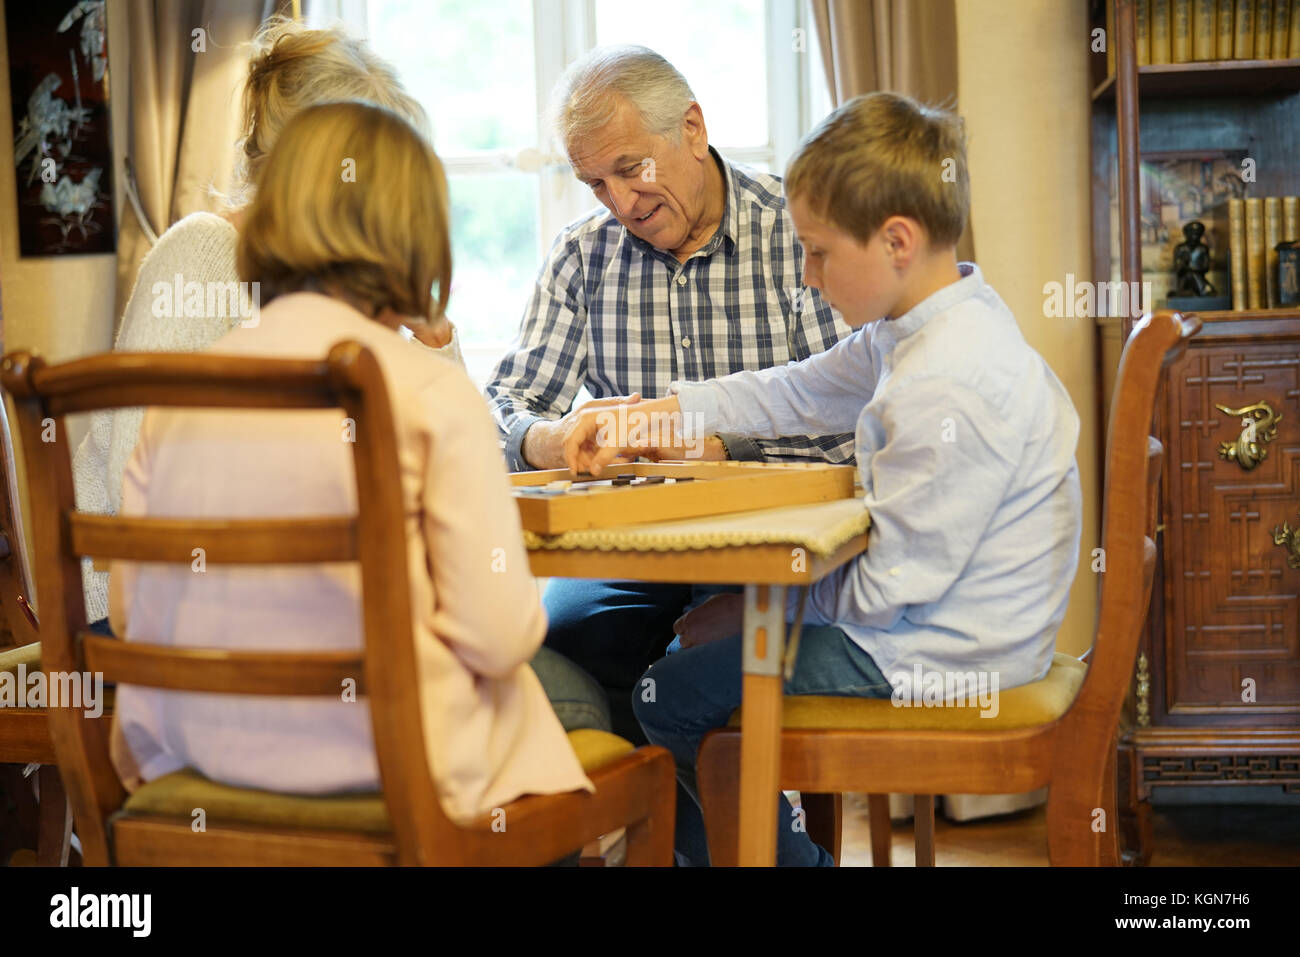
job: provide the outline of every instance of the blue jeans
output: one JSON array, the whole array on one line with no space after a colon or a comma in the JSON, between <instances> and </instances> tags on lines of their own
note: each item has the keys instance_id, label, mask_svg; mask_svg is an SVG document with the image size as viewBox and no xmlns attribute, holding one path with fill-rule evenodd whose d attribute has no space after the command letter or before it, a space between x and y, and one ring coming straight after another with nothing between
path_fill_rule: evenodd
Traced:
<instances>
[{"instance_id":1,"label":"blue jeans","mask_svg":"<svg viewBox=\"0 0 1300 957\"><path fill-rule=\"evenodd\" d=\"M699 745L708 731L725 726L742 699L742 638L738 635L685 650L675 643L674 652L649 668L631 699L634 712L650 742L665 747L674 755L680 785L699 807L695 765ZM803 627L794 676L783 685L786 694L828 695L858 697L890 697L893 688L869 655L835 626ZM833 866L832 855L811 840L803 827L796 827L796 817L785 796L780 796L777 822L777 864L784 866ZM678 816L677 851L693 863L707 862L698 849L706 843L701 824L701 834L683 833L684 817ZM653 679L654 685L645 685L645 679Z\"/></svg>"},{"instance_id":2,"label":"blue jeans","mask_svg":"<svg viewBox=\"0 0 1300 957\"><path fill-rule=\"evenodd\" d=\"M603 690L613 732L637 745L648 743L629 701L645 670L662 657L672 639L674 622L686 611L718 592L740 590L733 586L700 586L609 580L551 579L543 598L550 624L543 650L556 652ZM700 805L678 784L675 828L679 853L697 862L708 862ZM567 695L561 683L549 680L533 663L562 722L569 707L563 703Z\"/></svg>"},{"instance_id":3,"label":"blue jeans","mask_svg":"<svg viewBox=\"0 0 1300 957\"><path fill-rule=\"evenodd\" d=\"M565 731L590 728L608 732L612 730L608 694L590 675L555 651L543 646L530 663Z\"/></svg>"}]
</instances>

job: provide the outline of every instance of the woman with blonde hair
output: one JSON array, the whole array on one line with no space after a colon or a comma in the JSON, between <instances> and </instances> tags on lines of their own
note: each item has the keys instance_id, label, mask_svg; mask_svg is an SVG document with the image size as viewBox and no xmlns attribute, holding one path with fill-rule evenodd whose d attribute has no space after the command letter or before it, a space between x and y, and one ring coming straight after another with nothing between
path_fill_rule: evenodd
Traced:
<instances>
[{"instance_id":1,"label":"woman with blonde hair","mask_svg":"<svg viewBox=\"0 0 1300 957\"><path fill-rule=\"evenodd\" d=\"M239 290L235 256L239 233L251 187L285 124L304 108L322 102L349 100L368 101L396 112L427 136L427 118L421 106L405 92L394 69L359 40L340 29L309 29L293 20L274 18L255 36L242 98L244 133L239 150L233 204L221 215L204 212L189 214L168 229L143 260L114 344L115 351L199 352L238 323L255 324L256 298L249 304L248 287ZM78 506L82 511L114 515L119 507L122 471L138 437L142 410L126 409L94 414L73 463ZM461 361L455 331L440 310L409 316L408 326L418 340ZM95 630L106 630L108 574L94 569L89 559L83 561L87 617ZM226 297L224 290L238 290L242 298Z\"/></svg>"},{"instance_id":2,"label":"woman with blonde hair","mask_svg":"<svg viewBox=\"0 0 1300 957\"><path fill-rule=\"evenodd\" d=\"M207 351L238 356L320 358L339 340L357 340L373 352L385 374L398 438L412 611L429 766L447 816L462 823L523 795L591 788L530 663L547 625L524 549L518 516L486 403L458 364L406 342L396 331L410 316L426 316L446 305L451 277L445 175L428 142L403 119L380 107L347 101L309 107L292 118L259 171L237 250L240 279L260 282L265 302L257 328L236 327ZM357 506L349 448L340 438L337 411L204 411L150 408L123 479L122 514L249 518L347 513ZM124 780L150 779L187 767L231 785L307 794L377 789L379 781L367 710L342 701L183 695L126 686L118 689L114 757ZM360 574L355 565L260 568L217 566L195 576L187 566L127 565L113 567L113 630L134 640L191 646L234 647L249 634L278 648L355 649L361 644Z\"/></svg>"}]
</instances>

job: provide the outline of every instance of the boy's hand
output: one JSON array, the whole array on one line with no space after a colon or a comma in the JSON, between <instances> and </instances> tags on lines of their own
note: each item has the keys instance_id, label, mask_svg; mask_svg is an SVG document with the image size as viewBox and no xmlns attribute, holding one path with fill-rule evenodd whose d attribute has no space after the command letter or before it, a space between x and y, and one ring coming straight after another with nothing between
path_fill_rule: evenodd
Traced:
<instances>
[{"instance_id":1,"label":"boy's hand","mask_svg":"<svg viewBox=\"0 0 1300 957\"><path fill-rule=\"evenodd\" d=\"M651 448L676 448L679 434L675 424L680 422L680 407L676 396L666 398L583 412L564 440L563 455L568 468L575 474L586 472L598 476L605 466L617 460L626 461Z\"/></svg>"},{"instance_id":2,"label":"boy's hand","mask_svg":"<svg viewBox=\"0 0 1300 957\"><path fill-rule=\"evenodd\" d=\"M618 396L592 400L571 411L559 420L535 422L525 433L521 453L526 462L537 469L557 469L566 467L565 442L571 432L589 410L623 404L635 404L640 402L640 393L634 393L628 396Z\"/></svg>"},{"instance_id":3,"label":"boy's hand","mask_svg":"<svg viewBox=\"0 0 1300 957\"><path fill-rule=\"evenodd\" d=\"M724 593L713 596L678 619L674 625L674 633L680 637L682 648L693 647L740 634L743 627L743 615L744 599L741 593Z\"/></svg>"}]
</instances>

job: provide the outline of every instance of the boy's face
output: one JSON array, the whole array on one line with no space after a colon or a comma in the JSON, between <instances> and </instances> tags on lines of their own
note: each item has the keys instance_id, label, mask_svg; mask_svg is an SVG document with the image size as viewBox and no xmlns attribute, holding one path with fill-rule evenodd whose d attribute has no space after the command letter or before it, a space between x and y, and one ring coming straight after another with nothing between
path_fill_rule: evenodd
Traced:
<instances>
[{"instance_id":1,"label":"boy's face","mask_svg":"<svg viewBox=\"0 0 1300 957\"><path fill-rule=\"evenodd\" d=\"M813 214L801 196L790 199L790 214L804 252L803 282L808 286L817 289L843 316L848 325L855 328L890 314L902 295L902 279L889 253L883 227L865 243Z\"/></svg>"}]
</instances>

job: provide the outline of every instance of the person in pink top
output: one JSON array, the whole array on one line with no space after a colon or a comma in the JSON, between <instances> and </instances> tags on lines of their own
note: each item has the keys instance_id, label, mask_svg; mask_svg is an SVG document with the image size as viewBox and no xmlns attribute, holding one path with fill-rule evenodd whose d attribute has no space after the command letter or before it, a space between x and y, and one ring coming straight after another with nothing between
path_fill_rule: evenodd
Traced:
<instances>
[{"instance_id":1,"label":"person in pink top","mask_svg":"<svg viewBox=\"0 0 1300 957\"><path fill-rule=\"evenodd\" d=\"M446 815L462 823L522 796L591 788L535 669L529 667L546 632L546 619L524 550L518 516L486 403L457 363L405 339L397 330L411 317L434 318L445 310L451 278L446 179L428 140L394 112L355 101L310 106L288 123L260 173L236 251L240 280L260 283L262 306L257 324L237 326L206 350L230 356L320 358L339 340L358 340L375 354L387 380L398 439L413 616L411 630L422 680L422 715L430 768ZM351 457L337 410L287 411L156 409L149 409L124 475L121 514L196 517L291 517L355 512L357 502ZM128 785L188 767L230 785L310 795L379 788L367 706L347 701L182 694L127 686L118 691L113 743L115 764ZM361 641L360 575L356 566L177 566L116 564L111 575L110 617L114 632L131 640L204 647L357 648Z\"/></svg>"}]
</instances>

